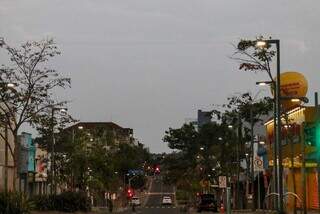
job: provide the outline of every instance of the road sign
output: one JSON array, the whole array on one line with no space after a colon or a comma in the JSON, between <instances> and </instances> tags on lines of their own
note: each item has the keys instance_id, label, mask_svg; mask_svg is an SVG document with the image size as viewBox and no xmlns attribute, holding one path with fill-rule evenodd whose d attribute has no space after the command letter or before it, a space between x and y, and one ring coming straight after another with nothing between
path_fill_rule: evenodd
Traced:
<instances>
[{"instance_id":1,"label":"road sign","mask_svg":"<svg viewBox=\"0 0 320 214\"><path fill-rule=\"evenodd\" d=\"M209 185L209 181L207 180L201 180L200 183L201 187L204 188L208 187Z\"/></svg>"},{"instance_id":2,"label":"road sign","mask_svg":"<svg viewBox=\"0 0 320 214\"><path fill-rule=\"evenodd\" d=\"M226 176L219 176L219 188L226 188L227 186L227 180Z\"/></svg>"},{"instance_id":3,"label":"road sign","mask_svg":"<svg viewBox=\"0 0 320 214\"><path fill-rule=\"evenodd\" d=\"M261 157L257 156L256 156L254 160L254 171L264 171L263 166L263 161Z\"/></svg>"},{"instance_id":4,"label":"road sign","mask_svg":"<svg viewBox=\"0 0 320 214\"><path fill-rule=\"evenodd\" d=\"M258 155L258 149L259 145L260 144L256 143L254 145L254 154L253 161L254 171L259 172L264 171L263 159L262 157Z\"/></svg>"}]
</instances>

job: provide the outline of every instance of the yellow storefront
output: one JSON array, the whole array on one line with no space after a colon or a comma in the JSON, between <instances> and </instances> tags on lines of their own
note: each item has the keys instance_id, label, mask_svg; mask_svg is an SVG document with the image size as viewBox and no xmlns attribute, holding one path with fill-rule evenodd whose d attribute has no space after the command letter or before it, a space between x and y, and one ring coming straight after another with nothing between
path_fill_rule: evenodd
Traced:
<instances>
[{"instance_id":1,"label":"yellow storefront","mask_svg":"<svg viewBox=\"0 0 320 214\"><path fill-rule=\"evenodd\" d=\"M282 135L282 156L283 160L282 162L284 171L283 172L283 176L284 192L295 192L303 200L302 171L302 147L304 124L307 123L313 123L315 116L315 107L296 107L287 112L285 116L282 119L282 127L281 131ZM317 164L313 155L316 150L316 146L305 144L306 170L306 186L307 208L312 209L318 209L318 197L317 168ZM271 119L265 123L267 131L267 141L266 145L268 153L269 165L272 169L273 163L273 151L274 139L273 134L274 128L273 123L273 119ZM288 209L293 208L294 202L294 196L288 196L286 201ZM302 208L301 204L297 199L297 207Z\"/></svg>"}]
</instances>

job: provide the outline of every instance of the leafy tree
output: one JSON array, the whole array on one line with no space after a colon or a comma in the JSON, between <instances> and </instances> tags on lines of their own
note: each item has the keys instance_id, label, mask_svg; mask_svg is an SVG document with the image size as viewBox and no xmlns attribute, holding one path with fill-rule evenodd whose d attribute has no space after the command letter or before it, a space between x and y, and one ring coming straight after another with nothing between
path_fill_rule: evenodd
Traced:
<instances>
[{"instance_id":1,"label":"leafy tree","mask_svg":"<svg viewBox=\"0 0 320 214\"><path fill-rule=\"evenodd\" d=\"M19 148L17 135L20 128L23 124L27 123L31 125L35 125L42 114L46 111L54 106L62 105L65 102L56 102L53 97L54 91L58 88L63 88L70 87L70 79L63 77L54 69L48 67L47 64L50 59L60 54L59 50L52 39L36 42L27 42L16 48L10 46L1 39L0 46L6 50L10 63L7 65L1 65L0 72L0 80L1 84L0 91L0 112L1 126L7 127L14 140L14 146L10 145L4 133L0 131L0 136L8 145L10 153L14 159L14 166L16 170L17 165L18 151L16 148ZM14 189L15 187L15 179L14 180Z\"/></svg>"},{"instance_id":2,"label":"leafy tree","mask_svg":"<svg viewBox=\"0 0 320 214\"><path fill-rule=\"evenodd\" d=\"M240 65L239 68L241 70L253 72L266 72L270 79L270 81L274 81L272 75L271 70L271 66L272 60L276 53L272 48L270 44L268 42L264 48L261 48L256 45L257 41L262 40L267 40L263 36L259 36L254 40L241 39L239 43L235 47L235 52L231 58L239 62Z\"/></svg>"},{"instance_id":3,"label":"leafy tree","mask_svg":"<svg viewBox=\"0 0 320 214\"><path fill-rule=\"evenodd\" d=\"M131 170L139 170L139 169L143 170L143 167L144 163L149 163L151 159L151 156L148 149L144 148L143 144L137 144L139 145L120 144L118 147L117 151L113 153L112 158L114 165L115 170L117 171L120 179L126 178L124 182L128 182L129 177L128 179L127 173ZM133 180L132 181L132 186L137 188L142 186L140 185L144 183L144 178L140 177L141 178L138 177Z\"/></svg>"},{"instance_id":4,"label":"leafy tree","mask_svg":"<svg viewBox=\"0 0 320 214\"><path fill-rule=\"evenodd\" d=\"M236 165L235 147L236 137L226 124L213 122L202 126L201 126L198 131L190 124L185 124L179 129L169 129L164 138L164 142L170 143L168 147L178 149L178 152L167 156L164 162L167 170L166 181L170 183L174 183L183 188L191 190L191 191L200 190L199 182L204 179L207 179L207 175L211 175L215 182L217 182L217 176L222 175L232 176Z\"/></svg>"},{"instance_id":5,"label":"leafy tree","mask_svg":"<svg viewBox=\"0 0 320 214\"><path fill-rule=\"evenodd\" d=\"M184 124L181 128L175 129L169 128L169 130L165 132L165 137L164 135L163 141L168 143L169 148L179 150L183 152L187 156L194 156L197 150L199 150L199 145L196 144L197 136L198 138L198 133L195 128L194 125L190 124Z\"/></svg>"}]
</instances>

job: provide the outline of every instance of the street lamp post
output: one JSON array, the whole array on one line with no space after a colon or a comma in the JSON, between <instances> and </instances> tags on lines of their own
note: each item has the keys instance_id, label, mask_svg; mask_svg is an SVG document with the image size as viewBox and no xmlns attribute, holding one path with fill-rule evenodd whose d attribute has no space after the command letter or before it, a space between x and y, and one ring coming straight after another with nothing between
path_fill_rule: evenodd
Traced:
<instances>
[{"instance_id":1,"label":"street lamp post","mask_svg":"<svg viewBox=\"0 0 320 214\"><path fill-rule=\"evenodd\" d=\"M253 112L253 108L254 102L258 96L261 92L263 90L259 90L255 95L251 101L250 106L250 126L251 144L251 177L252 187L251 185L252 193L252 200L254 200L255 196L254 191L254 177L255 179L254 172L254 123ZM255 203L253 202L252 207L252 211L255 211ZM259 195L258 196L259 198Z\"/></svg>"},{"instance_id":2,"label":"street lamp post","mask_svg":"<svg viewBox=\"0 0 320 214\"><path fill-rule=\"evenodd\" d=\"M240 154L241 134L241 122L240 113L237 113L237 133L236 153L237 175L236 185L235 204L236 208L239 209L240 201L240 186L239 182L240 178ZM229 130L230 129L234 129L235 127L232 125L228 125Z\"/></svg>"},{"instance_id":3,"label":"street lamp post","mask_svg":"<svg viewBox=\"0 0 320 214\"><path fill-rule=\"evenodd\" d=\"M273 116L273 142L274 140L273 147L273 173L274 177L273 181L274 187L274 192L277 193L278 193L278 179L277 181L278 175L278 158L277 153L278 149L276 137L277 128L276 127L276 120L277 116L276 107L275 96L274 94L273 105L273 111L274 109ZM260 82L256 82L256 85L263 86L267 85L271 85L271 87L275 88L275 82L273 81L264 81ZM278 206L278 201L276 197L274 203L277 209Z\"/></svg>"},{"instance_id":4,"label":"street lamp post","mask_svg":"<svg viewBox=\"0 0 320 214\"><path fill-rule=\"evenodd\" d=\"M55 177L55 144L54 127L54 115L55 111L57 111L66 112L67 110L66 108L60 107L56 107L52 106L51 109L51 163L50 167L51 175L50 185L51 184L50 188L50 192L51 196L53 193L53 191L55 195L56 194Z\"/></svg>"},{"instance_id":5,"label":"street lamp post","mask_svg":"<svg viewBox=\"0 0 320 214\"><path fill-rule=\"evenodd\" d=\"M280 78L280 40L277 40L271 39L269 40L261 40L257 41L257 46L260 47L264 47L268 44L275 44L276 46L277 58L277 65L275 89L276 89L275 94L275 117L274 124L276 127L276 139L275 146L277 146L276 150L278 158L273 161L279 163L278 170L277 182L278 184L278 191L279 195L278 202L278 211L279 213L283 213L284 209L283 208L283 179L282 181L283 175L282 157L281 138L281 113L280 92L280 83L281 85Z\"/></svg>"}]
</instances>

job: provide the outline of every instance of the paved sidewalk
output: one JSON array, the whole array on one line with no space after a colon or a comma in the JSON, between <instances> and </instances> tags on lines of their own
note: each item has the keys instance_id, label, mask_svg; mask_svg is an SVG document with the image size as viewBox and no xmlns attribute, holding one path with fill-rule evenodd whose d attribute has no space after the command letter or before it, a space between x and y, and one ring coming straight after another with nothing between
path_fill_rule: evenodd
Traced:
<instances>
[{"instance_id":1,"label":"paved sidewalk","mask_svg":"<svg viewBox=\"0 0 320 214\"><path fill-rule=\"evenodd\" d=\"M274 210L257 210L254 212L253 212L250 210L232 210L231 214L274 214L278 213ZM320 212L316 210L308 210L307 214L319 214ZM195 214L197 213L196 209L192 208L189 210L190 211L185 213L191 214ZM297 214L301 214L304 212L299 210L298 209ZM293 214L293 212L287 212L287 214ZM205 213L210 213L208 212L202 212ZM226 214L227 212L225 211L224 213Z\"/></svg>"}]
</instances>

